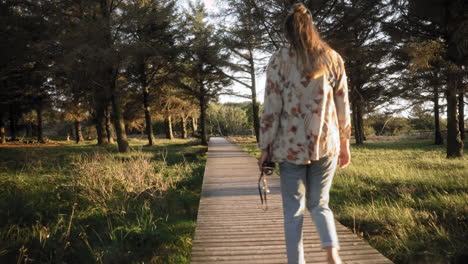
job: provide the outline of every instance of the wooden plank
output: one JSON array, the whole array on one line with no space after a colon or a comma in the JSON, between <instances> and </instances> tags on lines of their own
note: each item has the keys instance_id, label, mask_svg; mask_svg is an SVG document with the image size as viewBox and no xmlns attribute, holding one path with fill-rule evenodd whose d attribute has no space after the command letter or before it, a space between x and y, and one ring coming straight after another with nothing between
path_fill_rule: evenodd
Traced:
<instances>
[{"instance_id":1,"label":"wooden plank","mask_svg":"<svg viewBox=\"0 0 468 264\"><path fill-rule=\"evenodd\" d=\"M256 159L250 156L235 145L222 138L210 138L201 197L195 234L193 242L191 263L218 263L229 264L233 263L250 264L262 263L266 264L287 263L283 226L282 205L279 184L279 178L276 174L268 178L271 191L268 197L269 201L269 211L262 211L257 188L258 170L256 163ZM335 221L340 245L340 254L345 263L393 263L337 221ZM310 263L326 263L326 253L321 249L319 237L309 213L305 213L304 218L304 249L306 261Z\"/></svg>"}]
</instances>

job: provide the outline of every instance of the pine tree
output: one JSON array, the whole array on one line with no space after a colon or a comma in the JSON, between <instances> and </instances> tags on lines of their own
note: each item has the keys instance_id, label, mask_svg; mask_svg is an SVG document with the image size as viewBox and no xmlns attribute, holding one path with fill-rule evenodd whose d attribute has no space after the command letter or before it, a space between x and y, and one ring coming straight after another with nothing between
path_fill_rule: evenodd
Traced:
<instances>
[{"instance_id":1,"label":"pine tree","mask_svg":"<svg viewBox=\"0 0 468 264\"><path fill-rule=\"evenodd\" d=\"M387 30L391 32L393 37L407 42L411 38L421 42L428 41L437 41L441 40L443 45L442 57L445 62L442 66L444 78L446 82L447 118L447 158L463 156L463 142L460 135L460 128L459 115L457 105L458 101L463 101L463 99L457 99L457 95L463 98L464 94L460 88L463 87L463 78L466 74L461 66L466 64L468 53L466 34L468 30L467 24L468 2L461 0L448 0L440 1L432 0L428 1L414 0L407 0L405 1L393 1L393 5L398 15L394 19L392 27Z\"/></svg>"},{"instance_id":2,"label":"pine tree","mask_svg":"<svg viewBox=\"0 0 468 264\"><path fill-rule=\"evenodd\" d=\"M320 32L323 32L323 37L330 43L331 47L337 50L344 59L350 88L350 99L352 107L352 117L354 130L354 134L357 144L362 144L365 139L363 117L366 113L372 112L375 108L388 100L385 94L385 77L389 75L388 69L383 66L389 61L388 55L391 47L381 30L382 22L389 16L389 12L386 2L381 0L367 1L360 1L356 0L347 2L335 1L334 4L328 7L329 13L323 13L316 19ZM318 6L311 6L313 11Z\"/></svg>"},{"instance_id":3,"label":"pine tree","mask_svg":"<svg viewBox=\"0 0 468 264\"><path fill-rule=\"evenodd\" d=\"M126 53L131 59L127 72L132 81L138 83L140 88L143 100L142 101L145 117L146 132L148 139L148 145L154 145L150 104L150 98L151 94L157 91L158 87L167 81L167 77L171 72L172 63L176 58L179 52L176 41L179 36L176 26L177 18L176 19L175 1L171 0L161 1L152 0L150 1L138 1L126 3L123 8L124 14L125 25L122 30L127 34L129 43L126 47Z\"/></svg>"},{"instance_id":4,"label":"pine tree","mask_svg":"<svg viewBox=\"0 0 468 264\"><path fill-rule=\"evenodd\" d=\"M433 105L435 134L435 144L440 145L444 143L440 129L440 111L439 102L440 90L446 83L440 78L445 62L441 54L444 50L443 45L440 41L426 41L424 42L410 42L403 47L403 51L408 55L408 58L403 58L402 61L406 68L402 70L402 75L399 79L399 83L402 88L402 92L399 96L404 99L410 100L416 104L422 104L428 101L432 101Z\"/></svg>"},{"instance_id":5,"label":"pine tree","mask_svg":"<svg viewBox=\"0 0 468 264\"><path fill-rule=\"evenodd\" d=\"M231 52L234 58L230 68L236 73L229 76L232 80L240 84L244 87L250 89L250 95L245 97L251 99L253 125L257 143L259 140L259 105L257 101L257 89L256 84L257 64L263 62L265 58L260 58L260 54L264 49L267 43L265 32L261 29L260 25L257 21L256 14L256 7L253 2L242 0L232 0L228 2L229 8L222 12L226 19L234 19L234 22L227 27L223 29L225 36L224 42Z\"/></svg>"},{"instance_id":6,"label":"pine tree","mask_svg":"<svg viewBox=\"0 0 468 264\"><path fill-rule=\"evenodd\" d=\"M207 13L204 5L199 2L190 6L190 13L186 13L186 18L189 35L186 41L184 61L180 63L180 71L184 74L179 75L178 85L190 95L198 100L200 112L200 135L202 144L207 145L206 124L206 111L208 103L213 99L217 98L223 88L230 84L230 79L223 73L221 69L229 64L229 55L224 50L224 46L220 35L213 26L206 22Z\"/></svg>"}]
</instances>

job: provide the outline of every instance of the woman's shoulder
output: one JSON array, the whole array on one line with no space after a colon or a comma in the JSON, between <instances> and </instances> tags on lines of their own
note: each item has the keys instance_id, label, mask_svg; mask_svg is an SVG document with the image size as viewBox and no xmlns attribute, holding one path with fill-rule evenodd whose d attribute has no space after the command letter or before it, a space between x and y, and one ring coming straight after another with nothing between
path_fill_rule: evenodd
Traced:
<instances>
[{"instance_id":1,"label":"woman's shoulder","mask_svg":"<svg viewBox=\"0 0 468 264\"><path fill-rule=\"evenodd\" d=\"M332 59L334 64L337 65L344 64L344 61L341 55L335 50L331 48L330 49L328 52L329 52L330 56Z\"/></svg>"},{"instance_id":2,"label":"woman's shoulder","mask_svg":"<svg viewBox=\"0 0 468 264\"><path fill-rule=\"evenodd\" d=\"M329 57L331 61L332 68L333 68L335 73L338 73L343 71L344 69L344 61L341 55L335 50L331 48L330 47L329 53Z\"/></svg>"}]
</instances>

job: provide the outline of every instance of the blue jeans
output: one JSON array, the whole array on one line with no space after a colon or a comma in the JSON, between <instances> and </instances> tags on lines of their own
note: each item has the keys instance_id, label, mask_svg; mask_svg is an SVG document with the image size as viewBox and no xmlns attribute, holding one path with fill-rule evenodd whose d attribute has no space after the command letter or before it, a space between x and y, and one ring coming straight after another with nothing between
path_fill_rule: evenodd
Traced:
<instances>
[{"instance_id":1,"label":"blue jeans","mask_svg":"<svg viewBox=\"0 0 468 264\"><path fill-rule=\"evenodd\" d=\"M279 164L280 171L282 202L283 200L284 226L287 254L289 264L301 264L305 263L304 256L302 228L303 224L303 218L305 207L308 208L320 237L322 248L329 247L333 247L340 248L335 226L333 213L328 206L329 198L329 192L338 162L338 156L328 156L322 158L307 165L297 165L286 161Z\"/></svg>"}]
</instances>

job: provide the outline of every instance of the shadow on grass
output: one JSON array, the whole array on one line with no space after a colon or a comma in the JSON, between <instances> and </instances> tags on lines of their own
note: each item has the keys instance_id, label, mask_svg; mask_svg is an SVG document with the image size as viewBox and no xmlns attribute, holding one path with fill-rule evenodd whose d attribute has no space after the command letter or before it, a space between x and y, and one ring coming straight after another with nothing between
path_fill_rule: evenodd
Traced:
<instances>
[{"instance_id":1,"label":"shadow on grass","mask_svg":"<svg viewBox=\"0 0 468 264\"><path fill-rule=\"evenodd\" d=\"M167 165L171 166L172 165L187 161L191 162L197 160L199 156L207 151L207 146L201 145L199 140L191 140L184 143L167 143L162 145L150 146L145 145L145 146L133 148L148 153L152 153L153 156L152 159L158 161L166 161Z\"/></svg>"},{"instance_id":2,"label":"shadow on grass","mask_svg":"<svg viewBox=\"0 0 468 264\"><path fill-rule=\"evenodd\" d=\"M35 166L40 166L52 169L56 169L59 166L67 168L74 159L80 155L87 153L98 152L102 152L113 153L117 152L117 147L111 144L103 146L100 146L88 144L77 144L75 145L71 145L47 147L31 147L23 148L19 147L15 148L0 148L0 166L6 169L18 170Z\"/></svg>"}]
</instances>

